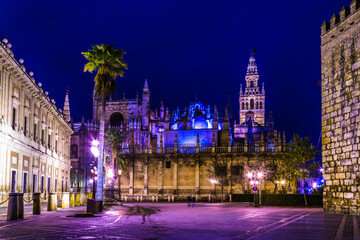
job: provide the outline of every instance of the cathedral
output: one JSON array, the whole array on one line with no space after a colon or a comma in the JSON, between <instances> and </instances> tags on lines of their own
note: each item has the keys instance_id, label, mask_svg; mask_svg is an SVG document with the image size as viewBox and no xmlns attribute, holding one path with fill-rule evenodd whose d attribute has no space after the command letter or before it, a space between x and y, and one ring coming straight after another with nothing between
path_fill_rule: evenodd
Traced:
<instances>
[{"instance_id":1,"label":"cathedral","mask_svg":"<svg viewBox=\"0 0 360 240\"><path fill-rule=\"evenodd\" d=\"M159 109L150 109L150 103L151 97L149 84L146 79L141 96L136 95L135 99L126 99L125 94L121 100L107 99L104 116L106 131L115 130L121 137L120 151L127 160L127 165L121 176L121 190L122 194L131 196L136 195L146 196L153 195L166 196L171 195L180 200L190 194L200 197L208 195L216 186L211 185L209 171L206 163L214 159L226 159L227 179L225 188L227 193L242 193L249 192L251 187L244 176L246 167L258 164L265 164L265 155L260 153L274 154L278 152L286 151L286 140L285 135L274 129L274 122L270 111L268 122L265 118L265 92L264 83L259 84L259 76L254 54L253 52L250 57L245 78L245 89L240 83L239 104L239 123L234 122L229 107L220 112L216 106L206 105L196 98L186 106L182 108L178 107L171 111L161 102ZM73 191L91 191L92 187L91 163L95 161L90 151L91 141L97 137L101 101L93 93L93 116L91 121L72 124L74 132L71 139L71 146L70 157L72 166L71 173L71 187ZM114 155L109 147L105 143L105 189L118 189L118 182L114 176L117 171L114 161ZM275 185L263 180L261 188L265 191L271 191Z\"/></svg>"}]
</instances>

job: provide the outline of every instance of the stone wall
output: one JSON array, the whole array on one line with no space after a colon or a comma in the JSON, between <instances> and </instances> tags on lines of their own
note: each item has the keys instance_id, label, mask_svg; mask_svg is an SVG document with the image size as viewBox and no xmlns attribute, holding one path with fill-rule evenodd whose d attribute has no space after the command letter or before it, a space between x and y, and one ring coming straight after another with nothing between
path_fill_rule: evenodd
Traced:
<instances>
[{"instance_id":1,"label":"stone wall","mask_svg":"<svg viewBox=\"0 0 360 240\"><path fill-rule=\"evenodd\" d=\"M360 133L359 127L360 121L359 109L360 105L359 77L360 63L359 53L360 51L360 11L358 11L359 1L355 0L351 3L350 9L344 7L339 15L334 14L329 23L326 20L322 26L321 47L322 79L322 152L325 184L324 191L324 210L330 212L352 213L359 214L360 212L359 204L360 176L359 165L360 161L359 154L360 145L359 141Z\"/></svg>"},{"instance_id":2,"label":"stone wall","mask_svg":"<svg viewBox=\"0 0 360 240\"><path fill-rule=\"evenodd\" d=\"M246 167L253 167L261 165L265 166L277 154L282 154L269 152L270 153L205 153L183 154L130 154L124 155L128 163L125 171L123 171L121 178L121 190L123 195L152 195L157 194L165 196L170 195L175 195L177 199L185 199L187 195L196 194L205 197L210 194L214 187L210 182L210 174L208 170L209 162L212 159L226 158L228 163L227 170L228 174L229 184L224 187L224 194L228 193L237 194L251 192L253 187L250 185L245 172ZM275 186L271 181L261 181L261 189L267 193L273 193ZM113 185L107 184L106 188L118 188L118 180L114 180ZM240 166L241 170L237 173L231 170L233 166ZM221 192L219 184L216 191L219 198ZM106 177L106 183L113 180L110 178ZM105 168L111 168L113 164L108 164ZM290 186L296 191L296 185ZM133 193L131 189L134 189Z\"/></svg>"}]
</instances>

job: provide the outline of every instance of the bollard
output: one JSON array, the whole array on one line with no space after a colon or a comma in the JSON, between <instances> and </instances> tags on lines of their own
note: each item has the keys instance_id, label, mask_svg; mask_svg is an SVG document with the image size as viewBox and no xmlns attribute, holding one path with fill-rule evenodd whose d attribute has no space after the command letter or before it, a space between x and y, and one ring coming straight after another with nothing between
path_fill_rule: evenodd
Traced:
<instances>
[{"instance_id":1,"label":"bollard","mask_svg":"<svg viewBox=\"0 0 360 240\"><path fill-rule=\"evenodd\" d=\"M156 202L158 202L158 195L156 195Z\"/></svg>"},{"instance_id":2,"label":"bollard","mask_svg":"<svg viewBox=\"0 0 360 240\"><path fill-rule=\"evenodd\" d=\"M168 195L168 202L170 202L170 195Z\"/></svg>"},{"instance_id":3,"label":"bollard","mask_svg":"<svg viewBox=\"0 0 360 240\"><path fill-rule=\"evenodd\" d=\"M154 194L152 197L152 202L154 202Z\"/></svg>"},{"instance_id":4,"label":"bollard","mask_svg":"<svg viewBox=\"0 0 360 240\"><path fill-rule=\"evenodd\" d=\"M23 193L18 193L18 197L17 200L18 206L17 211L18 219L24 219L24 206L23 197Z\"/></svg>"},{"instance_id":5,"label":"bollard","mask_svg":"<svg viewBox=\"0 0 360 240\"><path fill-rule=\"evenodd\" d=\"M137 203L139 200L139 195L137 195Z\"/></svg>"},{"instance_id":6,"label":"bollard","mask_svg":"<svg viewBox=\"0 0 360 240\"><path fill-rule=\"evenodd\" d=\"M196 195L196 202L198 202L198 195Z\"/></svg>"},{"instance_id":7,"label":"bollard","mask_svg":"<svg viewBox=\"0 0 360 240\"><path fill-rule=\"evenodd\" d=\"M209 193L209 197L208 198L210 203L211 201L211 195Z\"/></svg>"},{"instance_id":8,"label":"bollard","mask_svg":"<svg viewBox=\"0 0 360 240\"><path fill-rule=\"evenodd\" d=\"M10 193L9 196L10 197L8 201L7 221L15 220L24 218L24 212L23 197L23 193Z\"/></svg>"},{"instance_id":9,"label":"bollard","mask_svg":"<svg viewBox=\"0 0 360 240\"><path fill-rule=\"evenodd\" d=\"M232 202L232 194L230 194L229 197L229 201Z\"/></svg>"},{"instance_id":10,"label":"bollard","mask_svg":"<svg viewBox=\"0 0 360 240\"><path fill-rule=\"evenodd\" d=\"M70 207L75 207L75 195L76 194L72 193L70 195Z\"/></svg>"},{"instance_id":11,"label":"bollard","mask_svg":"<svg viewBox=\"0 0 360 240\"><path fill-rule=\"evenodd\" d=\"M127 202L127 195L125 195L125 202Z\"/></svg>"},{"instance_id":12,"label":"bollard","mask_svg":"<svg viewBox=\"0 0 360 240\"><path fill-rule=\"evenodd\" d=\"M87 213L101 213L102 211L102 201L100 201L93 199L88 199L87 206Z\"/></svg>"},{"instance_id":13,"label":"bollard","mask_svg":"<svg viewBox=\"0 0 360 240\"><path fill-rule=\"evenodd\" d=\"M48 194L48 200L47 207L47 211L57 211L57 197L56 193L52 192Z\"/></svg>"},{"instance_id":14,"label":"bollard","mask_svg":"<svg viewBox=\"0 0 360 240\"><path fill-rule=\"evenodd\" d=\"M33 193L33 214L38 215L41 213L41 206L40 193Z\"/></svg>"},{"instance_id":15,"label":"bollard","mask_svg":"<svg viewBox=\"0 0 360 240\"><path fill-rule=\"evenodd\" d=\"M62 203L61 207L64 208L69 208L70 206L70 199L69 192L63 192L62 197Z\"/></svg>"},{"instance_id":16,"label":"bollard","mask_svg":"<svg viewBox=\"0 0 360 240\"><path fill-rule=\"evenodd\" d=\"M140 201L143 202L143 197L144 196L140 195Z\"/></svg>"},{"instance_id":17,"label":"bollard","mask_svg":"<svg viewBox=\"0 0 360 240\"><path fill-rule=\"evenodd\" d=\"M79 195L80 195L79 199L80 205L84 205L85 200L84 197L85 199L84 193L80 193Z\"/></svg>"},{"instance_id":18,"label":"bollard","mask_svg":"<svg viewBox=\"0 0 360 240\"><path fill-rule=\"evenodd\" d=\"M75 198L75 204L76 206L80 206L80 194L78 193L76 193Z\"/></svg>"},{"instance_id":19,"label":"bollard","mask_svg":"<svg viewBox=\"0 0 360 240\"><path fill-rule=\"evenodd\" d=\"M174 195L172 195L172 202L174 202Z\"/></svg>"}]
</instances>

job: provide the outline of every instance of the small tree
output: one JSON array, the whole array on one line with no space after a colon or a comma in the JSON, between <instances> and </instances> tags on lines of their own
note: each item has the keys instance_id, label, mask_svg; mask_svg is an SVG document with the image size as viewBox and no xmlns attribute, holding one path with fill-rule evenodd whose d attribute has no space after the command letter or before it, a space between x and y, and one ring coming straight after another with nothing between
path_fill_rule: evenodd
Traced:
<instances>
[{"instance_id":1,"label":"small tree","mask_svg":"<svg viewBox=\"0 0 360 240\"><path fill-rule=\"evenodd\" d=\"M288 152L282 155L280 159L283 166L286 171L284 173L287 178L295 181L299 179L303 180L303 185L304 197L305 205L307 205L306 193L305 188L305 180L309 177L311 172L317 166L314 162L316 155L318 152L313 144L310 143L310 138L308 137L301 138L298 134L294 134L293 140L291 144L291 150Z\"/></svg>"},{"instance_id":2,"label":"small tree","mask_svg":"<svg viewBox=\"0 0 360 240\"><path fill-rule=\"evenodd\" d=\"M283 157L284 153L281 153L277 154L273 154L268 158L272 158L266 163L265 168L268 174L266 179L270 181L275 185L274 192L275 194L278 189L278 185L281 184L283 188L282 190L284 190L284 185L283 187L282 181L291 181L291 178L287 170L287 166L285 160L288 158L284 156Z\"/></svg>"},{"instance_id":3,"label":"small tree","mask_svg":"<svg viewBox=\"0 0 360 240\"><path fill-rule=\"evenodd\" d=\"M125 170L127 163L127 161L125 157L121 152L122 137L119 131L118 131L114 129L110 129L106 132L105 137L105 142L107 145L115 155L114 160L115 158L114 164L114 168L117 169Z\"/></svg>"},{"instance_id":4,"label":"small tree","mask_svg":"<svg viewBox=\"0 0 360 240\"><path fill-rule=\"evenodd\" d=\"M210 177L218 182L221 188L221 202L223 202L223 192L224 186L228 185L229 180L228 178L228 174L227 167L230 160L228 158L224 157L214 157L216 158L212 158L206 163L208 172Z\"/></svg>"},{"instance_id":5,"label":"small tree","mask_svg":"<svg viewBox=\"0 0 360 240\"><path fill-rule=\"evenodd\" d=\"M114 129L109 129L105 134L105 142L107 145L115 155L114 160L114 168L115 172L118 172L118 170L122 170L123 171L126 169L127 161L125 157L121 152L122 137L119 131L118 131ZM121 199L121 188L120 179L121 175L119 174L118 178L119 200Z\"/></svg>"}]
</instances>

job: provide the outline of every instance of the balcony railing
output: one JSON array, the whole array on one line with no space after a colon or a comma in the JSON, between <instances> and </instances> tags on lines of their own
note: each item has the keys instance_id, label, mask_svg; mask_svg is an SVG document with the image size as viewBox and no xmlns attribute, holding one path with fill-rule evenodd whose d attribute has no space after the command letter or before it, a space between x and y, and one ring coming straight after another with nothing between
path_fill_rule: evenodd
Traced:
<instances>
[{"instance_id":1,"label":"balcony railing","mask_svg":"<svg viewBox=\"0 0 360 240\"><path fill-rule=\"evenodd\" d=\"M207 145L201 146L191 145L185 146L187 145L172 146L166 145L168 146L155 148L153 147L143 147L139 146L122 148L121 153L124 154L172 154L176 153L183 154L193 154L200 153L198 154L213 153L234 153L255 152L282 152L286 151L287 147L282 145L275 147L271 147L267 145L263 146L258 145L242 146L211 146Z\"/></svg>"}]
</instances>

